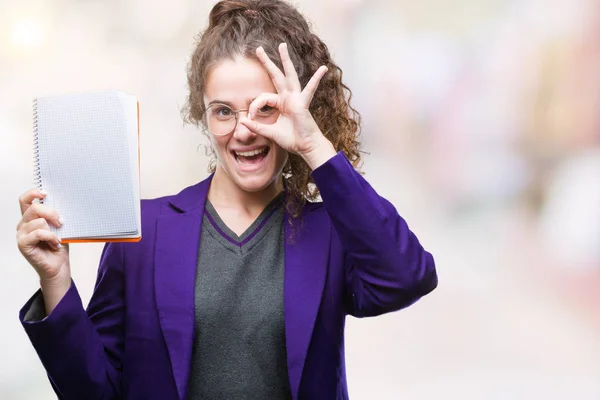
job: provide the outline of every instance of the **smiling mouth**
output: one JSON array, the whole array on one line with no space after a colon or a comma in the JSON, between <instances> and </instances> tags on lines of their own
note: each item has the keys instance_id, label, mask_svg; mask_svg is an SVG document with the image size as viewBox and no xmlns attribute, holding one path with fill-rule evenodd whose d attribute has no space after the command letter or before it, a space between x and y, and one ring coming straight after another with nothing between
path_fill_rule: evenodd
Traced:
<instances>
[{"instance_id":1,"label":"smiling mouth","mask_svg":"<svg viewBox=\"0 0 600 400\"><path fill-rule=\"evenodd\" d=\"M251 151L243 152L239 152L233 151L232 153L237 162L243 165L252 165L259 164L268 155L270 148L269 146L265 146Z\"/></svg>"}]
</instances>

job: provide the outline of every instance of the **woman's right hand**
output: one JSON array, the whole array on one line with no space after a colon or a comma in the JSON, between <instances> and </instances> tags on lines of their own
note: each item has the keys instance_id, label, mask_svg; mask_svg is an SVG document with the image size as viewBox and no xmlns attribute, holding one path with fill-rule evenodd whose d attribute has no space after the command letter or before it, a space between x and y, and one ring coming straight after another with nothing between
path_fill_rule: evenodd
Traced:
<instances>
[{"instance_id":1,"label":"woman's right hand","mask_svg":"<svg viewBox=\"0 0 600 400\"><path fill-rule=\"evenodd\" d=\"M44 292L47 311L50 305L48 299L52 303L57 302L68 289L71 283L71 278L68 245L60 245L60 241L56 234L50 231L50 223L58 228L61 224L59 215L53 210L33 200L42 199L47 195L38 189L32 189L23 194L19 199L22 217L17 226L17 241L19 250L39 275L42 290L52 292L47 294L53 299L49 299Z\"/></svg>"}]
</instances>

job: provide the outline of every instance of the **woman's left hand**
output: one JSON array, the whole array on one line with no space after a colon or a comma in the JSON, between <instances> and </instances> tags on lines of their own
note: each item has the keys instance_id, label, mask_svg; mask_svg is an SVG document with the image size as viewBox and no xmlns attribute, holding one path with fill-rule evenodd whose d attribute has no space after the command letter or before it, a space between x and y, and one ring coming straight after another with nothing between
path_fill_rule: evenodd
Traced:
<instances>
[{"instance_id":1,"label":"woman's left hand","mask_svg":"<svg viewBox=\"0 0 600 400\"><path fill-rule=\"evenodd\" d=\"M262 47L257 48L256 54L269 74L278 93L264 93L257 97L249 106L249 119L243 119L239 121L250 130L271 140L287 151L302 156L312 169L320 165L336 154L331 142L325 138L309 110L310 104L321 79L327 71L327 67L321 66L311 78L303 90L294 66L289 55L286 44L282 43L278 46L285 74L278 68L268 56ZM279 111L279 116L276 122L272 124L263 124L251 118L257 114L258 110L266 106L276 107Z\"/></svg>"}]
</instances>

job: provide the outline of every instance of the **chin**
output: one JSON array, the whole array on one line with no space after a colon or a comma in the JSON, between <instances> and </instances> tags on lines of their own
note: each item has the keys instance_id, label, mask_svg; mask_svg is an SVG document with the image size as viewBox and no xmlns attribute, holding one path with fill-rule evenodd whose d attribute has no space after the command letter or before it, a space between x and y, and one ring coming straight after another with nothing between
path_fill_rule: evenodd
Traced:
<instances>
[{"instance_id":1,"label":"chin","mask_svg":"<svg viewBox=\"0 0 600 400\"><path fill-rule=\"evenodd\" d=\"M242 176L244 177L236 176L234 179L234 183L244 191L249 192L259 192L266 189L271 185L277 180L277 176L266 176L257 175L253 176Z\"/></svg>"}]
</instances>

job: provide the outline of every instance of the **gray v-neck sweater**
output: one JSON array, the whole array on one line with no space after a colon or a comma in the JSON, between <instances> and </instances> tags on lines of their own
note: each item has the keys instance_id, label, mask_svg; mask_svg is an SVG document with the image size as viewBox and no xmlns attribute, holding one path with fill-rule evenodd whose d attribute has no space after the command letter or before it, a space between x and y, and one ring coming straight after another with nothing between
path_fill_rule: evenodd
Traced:
<instances>
[{"instance_id":1,"label":"gray v-neck sweater","mask_svg":"<svg viewBox=\"0 0 600 400\"><path fill-rule=\"evenodd\" d=\"M190 384L190 400L262 400L291 399L286 359L283 286L284 280L284 229L283 194L279 194L266 208L252 225L239 237L224 224L208 200L203 220L195 287L195 333Z\"/></svg>"}]
</instances>

